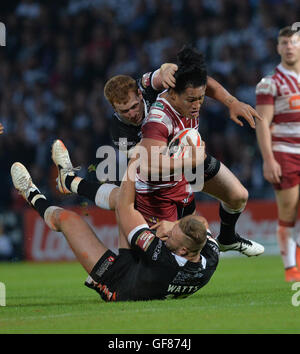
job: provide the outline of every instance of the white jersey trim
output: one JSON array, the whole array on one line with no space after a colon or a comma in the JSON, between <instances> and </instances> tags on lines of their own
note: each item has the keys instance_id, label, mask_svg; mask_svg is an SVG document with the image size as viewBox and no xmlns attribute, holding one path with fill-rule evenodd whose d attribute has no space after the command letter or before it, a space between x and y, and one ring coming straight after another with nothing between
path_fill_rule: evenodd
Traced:
<instances>
[{"instance_id":1,"label":"white jersey trim","mask_svg":"<svg viewBox=\"0 0 300 354\"><path fill-rule=\"evenodd\" d=\"M300 122L289 122L291 123L286 123L272 124L271 129L272 136L277 137L300 137Z\"/></svg>"},{"instance_id":2,"label":"white jersey trim","mask_svg":"<svg viewBox=\"0 0 300 354\"><path fill-rule=\"evenodd\" d=\"M127 237L130 244L131 244L131 241L136 232L137 232L142 229L145 228L149 228L149 225L147 224L144 224L140 225L136 227L131 231L130 232Z\"/></svg>"},{"instance_id":3,"label":"white jersey trim","mask_svg":"<svg viewBox=\"0 0 300 354\"><path fill-rule=\"evenodd\" d=\"M300 144L289 143L283 142L272 142L272 150L275 151L287 153L296 154L300 154Z\"/></svg>"},{"instance_id":4,"label":"white jersey trim","mask_svg":"<svg viewBox=\"0 0 300 354\"><path fill-rule=\"evenodd\" d=\"M185 258L180 256L173 253L171 254L174 256L176 261L177 261L178 265L182 267L186 264L188 260ZM202 255L201 254L200 258L203 269L207 268L206 267L207 262L206 258Z\"/></svg>"}]
</instances>

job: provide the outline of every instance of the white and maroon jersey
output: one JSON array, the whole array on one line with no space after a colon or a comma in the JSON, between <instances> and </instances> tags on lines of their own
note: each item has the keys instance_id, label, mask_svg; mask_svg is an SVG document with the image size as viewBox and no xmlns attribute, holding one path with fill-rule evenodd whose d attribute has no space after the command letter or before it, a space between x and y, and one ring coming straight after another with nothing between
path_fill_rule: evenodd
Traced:
<instances>
[{"instance_id":1,"label":"white and maroon jersey","mask_svg":"<svg viewBox=\"0 0 300 354\"><path fill-rule=\"evenodd\" d=\"M194 128L198 131L199 123L199 117L196 119L192 119L185 117L179 113L172 107L168 101L160 96L164 93L161 93L158 97L156 101L151 107L147 117L144 121L142 127L142 137L157 140L165 142L167 146L174 136L180 131L187 128ZM156 189L171 187L177 184L178 182L171 179L171 181L147 182L144 181L137 175L136 186L137 192L146 193Z\"/></svg>"},{"instance_id":2,"label":"white and maroon jersey","mask_svg":"<svg viewBox=\"0 0 300 354\"><path fill-rule=\"evenodd\" d=\"M274 105L274 117L271 125L272 143L272 150L288 153L296 154L300 154L300 75L286 69L281 64L277 66L273 75L265 77L259 82L256 88L256 101L257 105L265 105L269 104Z\"/></svg>"},{"instance_id":3,"label":"white and maroon jersey","mask_svg":"<svg viewBox=\"0 0 300 354\"><path fill-rule=\"evenodd\" d=\"M149 138L162 141L168 145L174 136L180 131L187 128L194 128L198 131L199 123L199 118L195 119L192 119L185 117L176 111L167 100L161 97L164 92L159 95L155 103L151 106L150 110L146 119L143 123L142 130L142 134L143 138Z\"/></svg>"}]
</instances>

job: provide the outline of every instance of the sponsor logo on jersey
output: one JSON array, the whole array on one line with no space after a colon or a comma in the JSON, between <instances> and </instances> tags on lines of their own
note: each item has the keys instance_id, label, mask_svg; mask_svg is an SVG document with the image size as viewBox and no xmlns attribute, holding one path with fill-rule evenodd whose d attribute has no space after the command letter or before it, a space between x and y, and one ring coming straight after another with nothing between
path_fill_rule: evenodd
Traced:
<instances>
[{"instance_id":1,"label":"sponsor logo on jersey","mask_svg":"<svg viewBox=\"0 0 300 354\"><path fill-rule=\"evenodd\" d=\"M152 242L156 236L150 231L149 230L145 230L145 231L141 233L138 237L136 241L136 245L142 249L142 250L146 252Z\"/></svg>"},{"instance_id":2,"label":"sponsor logo on jersey","mask_svg":"<svg viewBox=\"0 0 300 354\"><path fill-rule=\"evenodd\" d=\"M300 96L298 95L291 97L289 101L289 103L290 109L295 110L299 110L300 108Z\"/></svg>"},{"instance_id":3,"label":"sponsor logo on jersey","mask_svg":"<svg viewBox=\"0 0 300 354\"><path fill-rule=\"evenodd\" d=\"M154 251L152 256L152 260L156 261L158 258L160 253L161 253L162 242L160 239Z\"/></svg>"},{"instance_id":4,"label":"sponsor logo on jersey","mask_svg":"<svg viewBox=\"0 0 300 354\"><path fill-rule=\"evenodd\" d=\"M103 261L103 262L97 270L96 272L97 276L101 277L108 268L112 265L115 260L115 257L111 256L108 257L108 258Z\"/></svg>"},{"instance_id":5,"label":"sponsor logo on jersey","mask_svg":"<svg viewBox=\"0 0 300 354\"><path fill-rule=\"evenodd\" d=\"M152 108L156 107L157 108L163 110L165 108L163 103L161 102L156 101L156 102L153 103L151 107Z\"/></svg>"}]
</instances>

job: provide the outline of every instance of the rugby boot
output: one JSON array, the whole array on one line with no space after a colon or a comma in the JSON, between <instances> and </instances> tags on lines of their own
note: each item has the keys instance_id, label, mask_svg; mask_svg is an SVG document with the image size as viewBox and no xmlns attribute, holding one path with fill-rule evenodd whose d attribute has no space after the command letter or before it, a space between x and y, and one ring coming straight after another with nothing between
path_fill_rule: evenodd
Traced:
<instances>
[{"instance_id":1,"label":"rugby boot","mask_svg":"<svg viewBox=\"0 0 300 354\"><path fill-rule=\"evenodd\" d=\"M249 257L252 256L257 256L263 253L264 251L264 246L254 241L243 238L238 234L236 232L235 238L235 242L230 244L221 244L217 237L217 241L221 252L233 251L237 251Z\"/></svg>"},{"instance_id":2,"label":"rugby boot","mask_svg":"<svg viewBox=\"0 0 300 354\"><path fill-rule=\"evenodd\" d=\"M36 198L42 198L46 199L47 198L43 195L32 181L32 179L28 171L24 165L19 162L15 162L11 167L11 173L13 184L14 186L27 202L32 205L35 201ZM30 197L31 200L29 202L29 197L31 193L35 196L34 197Z\"/></svg>"},{"instance_id":3,"label":"rugby boot","mask_svg":"<svg viewBox=\"0 0 300 354\"><path fill-rule=\"evenodd\" d=\"M64 143L60 140L55 140L52 146L52 159L57 168L58 176L56 180L57 184L57 188L61 193L65 194L69 194L73 193L71 189L66 187L66 179L68 176L78 178L78 184L81 180L81 178L76 176L75 172L80 170L80 167L76 167L74 168L70 159L69 153Z\"/></svg>"},{"instance_id":4,"label":"rugby boot","mask_svg":"<svg viewBox=\"0 0 300 354\"><path fill-rule=\"evenodd\" d=\"M285 281L288 282L293 282L300 281L300 273L297 267L293 267L285 269Z\"/></svg>"}]
</instances>

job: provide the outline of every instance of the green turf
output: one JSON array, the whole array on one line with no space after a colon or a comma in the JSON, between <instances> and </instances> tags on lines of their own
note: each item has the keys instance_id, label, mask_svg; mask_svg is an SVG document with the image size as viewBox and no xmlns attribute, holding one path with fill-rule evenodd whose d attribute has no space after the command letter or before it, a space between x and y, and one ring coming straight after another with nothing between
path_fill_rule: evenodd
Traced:
<instances>
[{"instance_id":1,"label":"green turf","mask_svg":"<svg viewBox=\"0 0 300 354\"><path fill-rule=\"evenodd\" d=\"M283 282L283 271L280 256L263 256L253 258L241 257L221 259L218 269L209 284L192 296L184 300L174 300L126 303L104 303L95 292L83 286L86 274L78 263L37 264L31 263L0 263L0 281L6 284L6 307L0 307L0 333L133 333L165 333L169 334L190 333L300 333L300 308L292 305L293 290L290 283Z\"/></svg>"}]
</instances>

